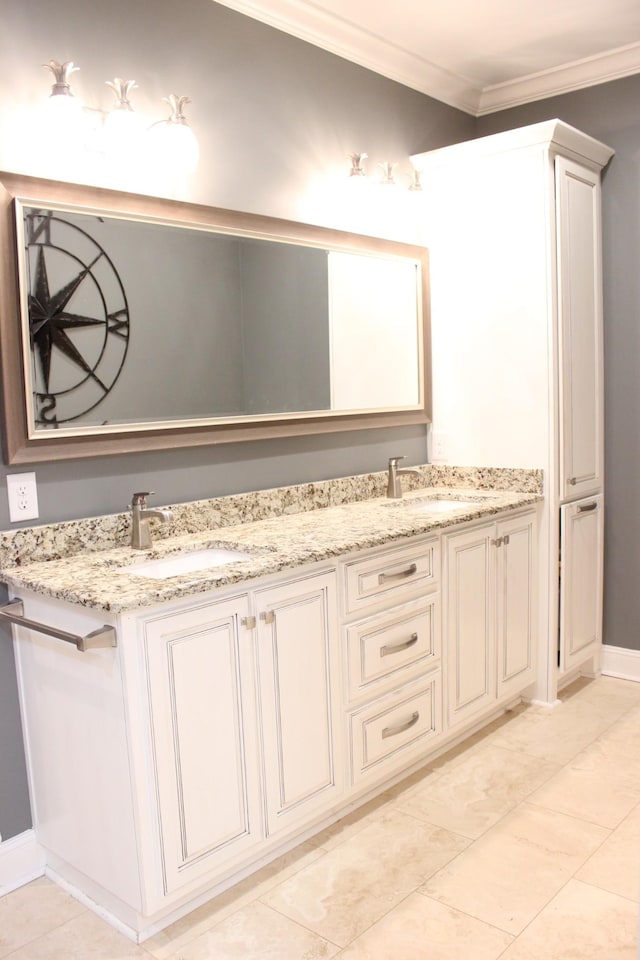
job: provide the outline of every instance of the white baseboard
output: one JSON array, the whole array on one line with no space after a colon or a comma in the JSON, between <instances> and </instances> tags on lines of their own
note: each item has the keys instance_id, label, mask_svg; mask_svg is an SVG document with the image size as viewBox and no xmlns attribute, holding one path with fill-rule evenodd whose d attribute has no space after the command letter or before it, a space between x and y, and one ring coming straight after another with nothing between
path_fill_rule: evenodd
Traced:
<instances>
[{"instance_id":1,"label":"white baseboard","mask_svg":"<svg viewBox=\"0 0 640 960\"><path fill-rule=\"evenodd\" d=\"M616 647L605 644L602 648L601 657L601 671L603 675L640 682L640 650Z\"/></svg>"},{"instance_id":2,"label":"white baseboard","mask_svg":"<svg viewBox=\"0 0 640 960\"><path fill-rule=\"evenodd\" d=\"M44 851L37 842L33 830L29 830L19 835L0 843L0 897L44 874L45 860Z\"/></svg>"}]
</instances>

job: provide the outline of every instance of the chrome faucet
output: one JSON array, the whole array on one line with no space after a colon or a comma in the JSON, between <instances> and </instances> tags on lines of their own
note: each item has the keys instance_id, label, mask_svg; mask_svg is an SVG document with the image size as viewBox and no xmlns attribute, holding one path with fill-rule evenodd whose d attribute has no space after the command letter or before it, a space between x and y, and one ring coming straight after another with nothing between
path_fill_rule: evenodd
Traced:
<instances>
[{"instance_id":1,"label":"chrome faucet","mask_svg":"<svg viewBox=\"0 0 640 960\"><path fill-rule=\"evenodd\" d=\"M398 468L399 461L406 458L403 456L389 458L388 465L388 473L387 498L391 498L398 499L403 497L403 491L400 477L403 476L413 475L419 478L421 475L418 470L405 468L402 469Z\"/></svg>"},{"instance_id":2,"label":"chrome faucet","mask_svg":"<svg viewBox=\"0 0 640 960\"><path fill-rule=\"evenodd\" d=\"M170 509L157 509L147 508L147 497L154 495L153 492L138 492L133 494L131 506L131 515L132 519L131 530L131 548L136 549L149 549L152 545L150 521L156 519L164 523L168 522L174 518Z\"/></svg>"}]
</instances>

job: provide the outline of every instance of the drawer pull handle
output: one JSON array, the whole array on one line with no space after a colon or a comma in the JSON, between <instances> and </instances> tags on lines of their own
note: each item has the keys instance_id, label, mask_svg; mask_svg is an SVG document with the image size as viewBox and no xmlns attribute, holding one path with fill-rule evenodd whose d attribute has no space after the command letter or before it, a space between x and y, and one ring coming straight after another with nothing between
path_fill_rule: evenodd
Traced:
<instances>
[{"instance_id":1,"label":"drawer pull handle","mask_svg":"<svg viewBox=\"0 0 640 960\"><path fill-rule=\"evenodd\" d=\"M409 719L399 724L383 728L381 735L383 739L397 735L413 727L418 721L420 716L419 711L415 711Z\"/></svg>"},{"instance_id":2,"label":"drawer pull handle","mask_svg":"<svg viewBox=\"0 0 640 960\"><path fill-rule=\"evenodd\" d=\"M578 482L577 477L571 477L568 479L568 483L573 486L575 486L577 483Z\"/></svg>"},{"instance_id":3,"label":"drawer pull handle","mask_svg":"<svg viewBox=\"0 0 640 960\"><path fill-rule=\"evenodd\" d=\"M582 513L594 511L597 507L597 502L592 502L588 504L582 504L578 506L578 512Z\"/></svg>"},{"instance_id":4,"label":"drawer pull handle","mask_svg":"<svg viewBox=\"0 0 640 960\"><path fill-rule=\"evenodd\" d=\"M409 648L418 642L418 633L413 633L408 640L406 640L393 644L386 644L380 648L380 656L384 657Z\"/></svg>"},{"instance_id":5,"label":"drawer pull handle","mask_svg":"<svg viewBox=\"0 0 640 960\"><path fill-rule=\"evenodd\" d=\"M405 570L394 573L381 573L378 577L378 584L381 585L388 581L405 579L414 575L417 571L417 565L413 563Z\"/></svg>"}]
</instances>

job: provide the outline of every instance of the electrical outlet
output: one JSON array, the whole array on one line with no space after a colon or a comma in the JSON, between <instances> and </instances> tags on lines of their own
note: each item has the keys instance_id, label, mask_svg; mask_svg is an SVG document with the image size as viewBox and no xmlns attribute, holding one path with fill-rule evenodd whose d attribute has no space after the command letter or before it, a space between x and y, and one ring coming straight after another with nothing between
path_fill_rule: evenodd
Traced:
<instances>
[{"instance_id":1,"label":"electrical outlet","mask_svg":"<svg viewBox=\"0 0 640 960\"><path fill-rule=\"evenodd\" d=\"M9 518L11 522L19 522L38 518L39 514L36 481L36 473L26 473L22 474L7 474L7 491L9 507Z\"/></svg>"},{"instance_id":2,"label":"electrical outlet","mask_svg":"<svg viewBox=\"0 0 640 960\"><path fill-rule=\"evenodd\" d=\"M449 438L447 433L439 431L433 431L431 437L431 461L434 463L447 463L449 456Z\"/></svg>"}]
</instances>

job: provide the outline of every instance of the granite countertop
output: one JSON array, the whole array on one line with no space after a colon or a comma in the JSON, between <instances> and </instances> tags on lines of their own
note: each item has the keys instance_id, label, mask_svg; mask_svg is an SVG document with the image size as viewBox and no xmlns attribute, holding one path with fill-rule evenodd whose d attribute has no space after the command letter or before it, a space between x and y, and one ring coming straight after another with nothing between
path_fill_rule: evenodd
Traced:
<instances>
[{"instance_id":1,"label":"granite countertop","mask_svg":"<svg viewBox=\"0 0 640 960\"><path fill-rule=\"evenodd\" d=\"M196 595L371 547L393 545L413 536L437 532L458 523L542 500L540 471L483 471L483 476L469 475L469 468L458 476L434 475L433 468L423 467L418 481L402 500L389 500L379 495L385 474L334 481L175 506L173 526L165 538L156 540L151 550L133 550L127 544L127 515L10 531L0 536L2 579L15 589L23 588L95 609L119 613ZM248 552L251 558L159 580L121 570L125 566L219 546ZM464 501L461 506L441 513L436 504L444 498ZM422 483L433 479L450 481L437 485ZM153 523L154 532L160 533L160 525ZM513 489L504 489L510 479ZM379 494L360 499L361 494Z\"/></svg>"}]
</instances>

